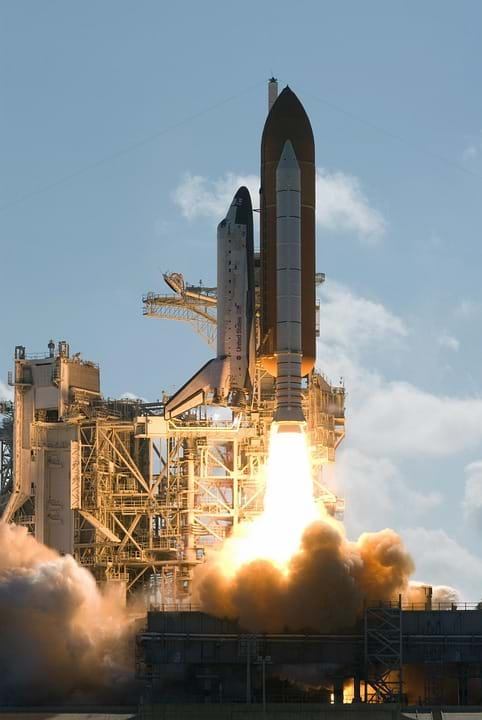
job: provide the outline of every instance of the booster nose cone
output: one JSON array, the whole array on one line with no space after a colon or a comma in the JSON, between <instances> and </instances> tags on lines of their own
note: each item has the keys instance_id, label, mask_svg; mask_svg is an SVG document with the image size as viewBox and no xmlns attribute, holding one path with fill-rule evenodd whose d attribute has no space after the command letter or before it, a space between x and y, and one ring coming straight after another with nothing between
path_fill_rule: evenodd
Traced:
<instances>
[{"instance_id":1,"label":"booster nose cone","mask_svg":"<svg viewBox=\"0 0 482 720\"><path fill-rule=\"evenodd\" d=\"M279 173L284 173L284 176L289 182L299 178L299 165L294 150L293 146L290 140L287 140L284 145L283 148L276 172ZM296 185L298 185L297 189L299 190L299 179Z\"/></svg>"}]
</instances>

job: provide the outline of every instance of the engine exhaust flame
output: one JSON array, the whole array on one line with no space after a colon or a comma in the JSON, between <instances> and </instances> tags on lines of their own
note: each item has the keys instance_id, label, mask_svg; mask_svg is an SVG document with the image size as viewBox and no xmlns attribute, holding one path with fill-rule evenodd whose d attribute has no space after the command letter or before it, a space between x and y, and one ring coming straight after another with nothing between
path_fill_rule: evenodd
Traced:
<instances>
[{"instance_id":1,"label":"engine exhaust flame","mask_svg":"<svg viewBox=\"0 0 482 720\"><path fill-rule=\"evenodd\" d=\"M207 612L220 616L238 618L242 626L249 630L278 632L287 629L312 629L327 632L354 624L364 601L373 602L393 599L408 588L408 580L415 567L396 532L388 529L375 533L364 533L355 543L348 540L340 523L330 517L323 506L318 506L314 499L310 457L305 434L298 432L272 432L266 475L264 513L254 521L240 525L219 551L212 553L205 564L197 568L194 579L196 598Z\"/></svg>"},{"instance_id":2,"label":"engine exhaust flame","mask_svg":"<svg viewBox=\"0 0 482 720\"><path fill-rule=\"evenodd\" d=\"M225 575L233 576L241 566L260 558L267 560L280 570L286 574L289 559L299 550L304 529L309 524L320 518L320 511L314 500L309 454L304 433L296 432L273 432L270 441L270 452L266 470L266 479L263 514L252 522L243 524L235 535L227 540L217 559Z\"/></svg>"}]
</instances>

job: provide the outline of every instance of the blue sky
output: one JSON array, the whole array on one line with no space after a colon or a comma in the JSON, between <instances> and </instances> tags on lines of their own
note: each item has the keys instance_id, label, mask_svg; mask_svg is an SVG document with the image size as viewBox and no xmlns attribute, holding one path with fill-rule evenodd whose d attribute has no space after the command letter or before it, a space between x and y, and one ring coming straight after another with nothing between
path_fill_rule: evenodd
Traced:
<instances>
[{"instance_id":1,"label":"blue sky","mask_svg":"<svg viewBox=\"0 0 482 720\"><path fill-rule=\"evenodd\" d=\"M69 340L72 349L101 364L103 391L113 397L129 391L153 400L182 383L210 354L190 328L142 318L141 295L161 288L161 271L178 270L190 280L215 283L215 228L240 177L257 186L259 142L266 111L266 79L273 74L296 90L310 115L316 139L318 175L317 268L326 273L319 364L335 381L343 374L347 388L348 432L336 479L345 487L349 532L394 525L413 549L420 579L457 584L471 601L482 597L482 560L479 556L482 497L482 381L479 328L482 319L481 254L482 201L482 98L480 91L482 6L478 1L334 2L162 2L110 0L95 2L0 0L0 293L1 307L0 380L5 383L15 344L25 344L30 352L42 351L50 338Z\"/></svg>"}]
</instances>

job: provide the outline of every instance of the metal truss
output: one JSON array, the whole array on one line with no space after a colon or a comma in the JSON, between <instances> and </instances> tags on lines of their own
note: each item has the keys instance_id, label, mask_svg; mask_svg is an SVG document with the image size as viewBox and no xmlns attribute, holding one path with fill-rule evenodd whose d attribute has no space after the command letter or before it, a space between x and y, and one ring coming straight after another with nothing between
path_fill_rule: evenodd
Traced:
<instances>
[{"instance_id":1,"label":"metal truss","mask_svg":"<svg viewBox=\"0 0 482 720\"><path fill-rule=\"evenodd\" d=\"M190 602L192 568L202 561L208 548L220 545L239 523L253 519L263 511L264 474L274 402L273 381L260 370L257 376L253 406L225 421L219 420L213 408L199 408L178 419L165 421L161 404L141 404L134 402L100 402L72 404L66 413L66 420L58 426L68 434L63 442L70 444L70 467L66 481L70 481L70 511L74 514L73 553L79 563L89 568L99 581L124 581L129 592L145 586L152 605ZM319 467L333 457L334 446L343 430L341 419L332 417L335 400L343 408L343 398L338 389L334 389L314 374L304 395L309 439L318 463L315 467L315 496L334 513L340 506L334 494L324 486L318 476ZM10 520L26 526L34 535L36 520L35 495L25 498ZM57 427L56 423L33 422L31 426L32 449L36 452L48 447L48 430ZM20 395L15 420L21 422L22 400Z\"/></svg>"},{"instance_id":2,"label":"metal truss","mask_svg":"<svg viewBox=\"0 0 482 720\"><path fill-rule=\"evenodd\" d=\"M209 418L199 410L191 413L181 421L165 421L161 418L139 418L136 430L137 437L146 437L153 448L159 464L159 471L154 484L159 506L160 533L164 536L172 530L171 544L177 548L177 564L183 568L183 578L189 577L192 566L202 561L207 548L221 544L239 522L253 517L261 512L263 492L261 468L266 452L260 453L256 442L254 452L249 446L257 431L241 419L223 422ZM158 593L157 604L174 600L165 593ZM188 584L183 583L179 597L188 597Z\"/></svg>"},{"instance_id":3,"label":"metal truss","mask_svg":"<svg viewBox=\"0 0 482 720\"><path fill-rule=\"evenodd\" d=\"M171 421L163 426L148 421L140 431L164 448L159 453L162 465L159 478L159 488L165 508L176 502L181 506L178 517L180 523L176 526L178 546L183 548L179 561L201 562L207 547L221 544L240 522L251 519L262 512L264 489L263 469L267 459L270 430L274 409L274 379L258 365L255 379L251 406L235 417L236 425L220 425L207 418L205 409L193 411L176 422ZM304 394L304 410L307 421L307 432L313 465L314 494L319 503L324 505L331 514L342 519L345 503L323 483L322 466L335 460L335 451L345 435L344 414L344 387L334 387L316 371L308 379ZM143 299L145 316L188 321L210 345L214 345L216 337L216 288L186 285L180 273L169 273L163 278L174 294L164 296L149 292ZM323 282L324 275L319 273L316 278L317 286ZM162 596L163 604L171 599ZM258 345L260 339L257 326Z\"/></svg>"},{"instance_id":4,"label":"metal truss","mask_svg":"<svg viewBox=\"0 0 482 720\"><path fill-rule=\"evenodd\" d=\"M129 591L142 584L147 587L153 604L189 601L192 567L202 561L207 548L221 543L237 523L261 513L263 492L260 483L260 456L259 452L245 453L255 431L241 423L219 423L194 413L182 422L166 422L158 414L138 417L136 422L116 422L102 417L80 423L78 491L72 481L73 507L77 502L74 544L74 553L80 563L90 568L99 580L124 580Z\"/></svg>"},{"instance_id":5,"label":"metal truss","mask_svg":"<svg viewBox=\"0 0 482 720\"><path fill-rule=\"evenodd\" d=\"M13 403L9 401L0 401L0 415L4 416L3 420L0 424L0 496L4 497L12 491L13 481Z\"/></svg>"},{"instance_id":6,"label":"metal truss","mask_svg":"<svg viewBox=\"0 0 482 720\"><path fill-rule=\"evenodd\" d=\"M151 292L143 296L143 316L182 321L190 324L207 343L210 347L214 347L216 343L216 328L217 324L216 313L216 288L207 288L200 286L186 285L183 276L179 273L167 273L163 276L167 285L173 290L175 294L160 294Z\"/></svg>"},{"instance_id":7,"label":"metal truss","mask_svg":"<svg viewBox=\"0 0 482 720\"><path fill-rule=\"evenodd\" d=\"M162 537L155 531L161 504L156 488L156 479L151 470L151 448L145 439L134 437L134 422L122 422L105 419L95 419L80 425L79 462L79 482L77 516L74 541L74 553L80 563L90 567L99 580L125 580L129 591L148 573L156 573L158 568L177 561L176 531L169 522Z\"/></svg>"},{"instance_id":8,"label":"metal truss","mask_svg":"<svg viewBox=\"0 0 482 720\"><path fill-rule=\"evenodd\" d=\"M401 601L397 607L389 606L369 607L365 608L364 627L365 685L365 702L402 702L403 694L402 649L402 613Z\"/></svg>"},{"instance_id":9,"label":"metal truss","mask_svg":"<svg viewBox=\"0 0 482 720\"><path fill-rule=\"evenodd\" d=\"M2 435L2 467L11 469L12 451L19 489L14 503L8 504L3 519L25 525L32 534L42 537L42 511L37 518L35 486L43 492L44 480L40 470L31 469L30 453L51 452L49 433L54 434L68 458L65 463L65 483L70 483L70 502L63 505L62 513L73 513L72 553L83 566L88 567L99 581L124 582L129 592L143 585L153 606L172 604L184 606L190 602L193 566L203 561L208 548L221 545L239 523L253 519L263 511L264 477L274 405L274 379L258 366L250 406L232 413L228 408L200 407L174 420L165 421L162 403L141 403L137 401L106 401L73 387L64 406L61 422L48 422L38 414L28 424L30 447L9 444ZM322 467L334 460L335 451L344 436L344 387L333 388L320 374L312 372L302 392L308 439L313 462L314 495L332 514L341 517L344 503L323 483ZM212 346L216 338L216 289L185 284L182 275L173 273L163 276L173 295L148 294L144 298L144 315L188 321ZM23 364L16 365L14 435L24 438L24 387L31 387L32 378L23 378ZM3 469L0 502L8 503L11 475ZM23 474L22 466L39 475Z\"/></svg>"}]
</instances>

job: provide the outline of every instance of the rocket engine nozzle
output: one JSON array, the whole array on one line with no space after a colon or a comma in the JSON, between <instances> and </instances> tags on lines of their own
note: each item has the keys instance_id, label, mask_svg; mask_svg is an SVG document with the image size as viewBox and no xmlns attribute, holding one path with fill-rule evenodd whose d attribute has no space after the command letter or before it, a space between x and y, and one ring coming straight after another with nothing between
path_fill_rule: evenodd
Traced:
<instances>
[{"instance_id":1,"label":"rocket engine nozzle","mask_svg":"<svg viewBox=\"0 0 482 720\"><path fill-rule=\"evenodd\" d=\"M273 421L272 427L272 431L276 434L283 433L301 433L305 431L306 423L303 418L303 421L296 421L292 420L284 421L283 420L277 421Z\"/></svg>"}]
</instances>

